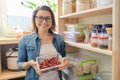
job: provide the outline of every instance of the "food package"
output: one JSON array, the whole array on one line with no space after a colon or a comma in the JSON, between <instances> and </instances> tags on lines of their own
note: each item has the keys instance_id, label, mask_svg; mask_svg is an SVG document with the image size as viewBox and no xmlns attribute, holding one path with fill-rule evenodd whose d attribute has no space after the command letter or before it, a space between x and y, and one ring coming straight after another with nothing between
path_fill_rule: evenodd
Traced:
<instances>
[{"instance_id":1,"label":"food package","mask_svg":"<svg viewBox=\"0 0 120 80\"><path fill-rule=\"evenodd\" d=\"M44 56L41 56L36 58L37 66L38 70L39 70L43 73L45 73L51 71L57 70L58 68L62 63L62 59L61 55L58 54L60 53L55 53L57 54L52 54Z\"/></svg>"}]
</instances>

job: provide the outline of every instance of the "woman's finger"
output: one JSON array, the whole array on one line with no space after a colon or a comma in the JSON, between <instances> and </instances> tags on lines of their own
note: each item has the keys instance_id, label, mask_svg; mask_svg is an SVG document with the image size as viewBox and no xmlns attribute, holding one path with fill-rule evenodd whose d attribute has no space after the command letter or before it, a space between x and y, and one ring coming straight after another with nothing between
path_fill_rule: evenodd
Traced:
<instances>
[{"instance_id":1,"label":"woman's finger","mask_svg":"<svg viewBox=\"0 0 120 80\"><path fill-rule=\"evenodd\" d=\"M68 65L68 60L65 56L63 59L62 57L63 65L62 63L58 69L59 70L65 69Z\"/></svg>"},{"instance_id":2,"label":"woman's finger","mask_svg":"<svg viewBox=\"0 0 120 80\"><path fill-rule=\"evenodd\" d=\"M29 62L31 66L35 69L36 73L40 76L42 75L40 70L37 66L37 62L36 62L33 60L32 60Z\"/></svg>"}]
</instances>

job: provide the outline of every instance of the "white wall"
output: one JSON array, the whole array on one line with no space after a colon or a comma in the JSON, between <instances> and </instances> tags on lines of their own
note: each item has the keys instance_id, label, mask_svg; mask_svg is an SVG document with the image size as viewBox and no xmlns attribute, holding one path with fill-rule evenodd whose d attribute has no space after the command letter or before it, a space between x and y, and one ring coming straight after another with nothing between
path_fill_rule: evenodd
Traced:
<instances>
[{"instance_id":1,"label":"white wall","mask_svg":"<svg viewBox=\"0 0 120 80\"><path fill-rule=\"evenodd\" d=\"M6 5L6 0L0 0L0 36L6 35L5 34L5 30L4 29L7 25L7 20L6 13L6 9L7 9L5 5Z\"/></svg>"}]
</instances>

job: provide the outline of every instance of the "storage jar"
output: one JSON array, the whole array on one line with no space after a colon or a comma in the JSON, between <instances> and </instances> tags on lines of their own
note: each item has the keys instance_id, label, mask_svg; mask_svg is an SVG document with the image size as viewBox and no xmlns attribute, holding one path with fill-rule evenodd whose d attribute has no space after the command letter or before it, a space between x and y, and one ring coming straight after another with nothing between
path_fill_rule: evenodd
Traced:
<instances>
[{"instance_id":1,"label":"storage jar","mask_svg":"<svg viewBox=\"0 0 120 80\"><path fill-rule=\"evenodd\" d=\"M92 30L91 37L91 42L90 43L92 47L97 47L98 45L98 39L97 30Z\"/></svg>"},{"instance_id":2,"label":"storage jar","mask_svg":"<svg viewBox=\"0 0 120 80\"><path fill-rule=\"evenodd\" d=\"M62 5L62 14L65 15L71 13L72 13L72 0L63 0Z\"/></svg>"},{"instance_id":3,"label":"storage jar","mask_svg":"<svg viewBox=\"0 0 120 80\"><path fill-rule=\"evenodd\" d=\"M76 12L77 12L91 8L90 7L89 0L76 0Z\"/></svg>"},{"instance_id":4,"label":"storage jar","mask_svg":"<svg viewBox=\"0 0 120 80\"><path fill-rule=\"evenodd\" d=\"M98 47L102 49L108 49L108 36L106 32L108 31L103 31L100 35L98 39Z\"/></svg>"}]
</instances>

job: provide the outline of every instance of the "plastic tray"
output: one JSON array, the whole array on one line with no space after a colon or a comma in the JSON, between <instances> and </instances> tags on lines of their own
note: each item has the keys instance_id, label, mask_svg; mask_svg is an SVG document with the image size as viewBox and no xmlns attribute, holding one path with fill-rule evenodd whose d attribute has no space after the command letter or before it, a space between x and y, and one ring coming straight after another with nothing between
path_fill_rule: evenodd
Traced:
<instances>
[{"instance_id":1,"label":"plastic tray","mask_svg":"<svg viewBox=\"0 0 120 80\"><path fill-rule=\"evenodd\" d=\"M37 64L38 69L43 73L45 73L49 71L57 70L60 65L61 65L62 61L61 59L63 58L58 54L60 53L56 53L54 54L47 55L45 56L41 56L36 58Z\"/></svg>"}]
</instances>

